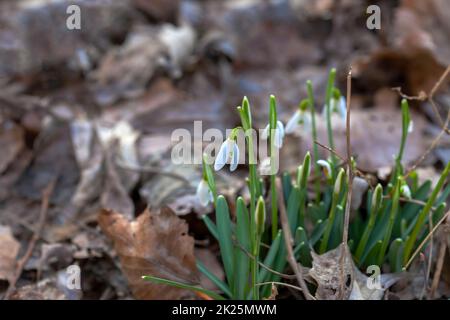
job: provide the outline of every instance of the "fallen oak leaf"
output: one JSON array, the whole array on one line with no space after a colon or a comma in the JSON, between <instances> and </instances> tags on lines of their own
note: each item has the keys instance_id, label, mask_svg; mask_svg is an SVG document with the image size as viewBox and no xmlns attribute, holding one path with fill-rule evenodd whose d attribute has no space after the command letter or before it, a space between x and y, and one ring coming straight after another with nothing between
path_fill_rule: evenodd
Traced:
<instances>
[{"instance_id":1,"label":"fallen oak leaf","mask_svg":"<svg viewBox=\"0 0 450 320\"><path fill-rule=\"evenodd\" d=\"M188 227L186 223L175 215L169 208L165 207L158 213L147 210L136 219L130 222L122 214L109 210L104 209L100 211L98 219L101 229L113 242L121 263L121 268L127 279L134 296L138 299L178 299L188 296L187 291L163 284L147 282L141 278L146 275L166 279L190 285L195 285L199 282L194 253L194 239L187 234Z\"/></svg>"}]
</instances>

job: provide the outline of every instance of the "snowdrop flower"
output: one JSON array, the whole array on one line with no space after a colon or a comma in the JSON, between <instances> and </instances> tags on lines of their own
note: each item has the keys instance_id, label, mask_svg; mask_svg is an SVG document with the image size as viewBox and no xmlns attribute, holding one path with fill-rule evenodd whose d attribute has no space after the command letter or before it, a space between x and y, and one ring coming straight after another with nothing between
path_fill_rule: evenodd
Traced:
<instances>
[{"instance_id":1,"label":"snowdrop flower","mask_svg":"<svg viewBox=\"0 0 450 320\"><path fill-rule=\"evenodd\" d=\"M410 120L408 126L408 133L412 133L414 128L414 124L412 120Z\"/></svg>"},{"instance_id":2,"label":"snowdrop flower","mask_svg":"<svg viewBox=\"0 0 450 320\"><path fill-rule=\"evenodd\" d=\"M217 171L221 170L225 166L226 162L230 164L230 171L234 171L237 167L239 160L239 151L237 143L234 139L227 138L222 144L220 148L214 163L214 170Z\"/></svg>"},{"instance_id":3,"label":"snowdrop flower","mask_svg":"<svg viewBox=\"0 0 450 320\"><path fill-rule=\"evenodd\" d=\"M318 159L317 164L323 168L325 175L327 179L331 179L332 177L332 172L331 167L329 162L325 160L319 160Z\"/></svg>"},{"instance_id":4,"label":"snowdrop flower","mask_svg":"<svg viewBox=\"0 0 450 320\"><path fill-rule=\"evenodd\" d=\"M400 192L402 196L406 197L407 199L411 199L411 191L409 187L406 183L403 183L400 188Z\"/></svg>"},{"instance_id":5,"label":"snowdrop flower","mask_svg":"<svg viewBox=\"0 0 450 320\"><path fill-rule=\"evenodd\" d=\"M341 119L345 120L346 118L346 98L340 95L339 99L337 99L333 97L330 99L330 103L331 113L335 113L338 114ZM322 111L322 116L326 118L326 105L324 105Z\"/></svg>"},{"instance_id":6,"label":"snowdrop flower","mask_svg":"<svg viewBox=\"0 0 450 320\"><path fill-rule=\"evenodd\" d=\"M286 133L293 133L302 123L304 126L305 130L309 130L311 126L311 115L305 110L297 110L292 117L291 117L286 125L286 130L285 128Z\"/></svg>"},{"instance_id":7,"label":"snowdrop flower","mask_svg":"<svg viewBox=\"0 0 450 320\"><path fill-rule=\"evenodd\" d=\"M283 125L281 121L277 121L277 124L275 129L274 130L274 146L279 149L282 147L284 135L285 135L285 130ZM261 138L265 140L267 140L269 137L270 124L268 124L263 131L262 134Z\"/></svg>"},{"instance_id":8,"label":"snowdrop flower","mask_svg":"<svg viewBox=\"0 0 450 320\"><path fill-rule=\"evenodd\" d=\"M346 101L345 97L341 96L339 99L339 101L335 101L335 110L339 115L341 118L345 120L346 118Z\"/></svg>"},{"instance_id":9,"label":"snowdrop flower","mask_svg":"<svg viewBox=\"0 0 450 320\"><path fill-rule=\"evenodd\" d=\"M213 195L206 180L205 179L201 179L201 180L197 187L196 195L199 200L200 204L205 207L211 202L213 201Z\"/></svg>"}]
</instances>

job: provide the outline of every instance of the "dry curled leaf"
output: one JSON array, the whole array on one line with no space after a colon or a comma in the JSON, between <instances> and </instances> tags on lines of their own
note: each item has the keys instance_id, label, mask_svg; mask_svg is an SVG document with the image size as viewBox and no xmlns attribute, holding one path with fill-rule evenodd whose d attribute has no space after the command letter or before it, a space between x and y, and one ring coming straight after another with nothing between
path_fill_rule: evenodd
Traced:
<instances>
[{"instance_id":1,"label":"dry curled leaf","mask_svg":"<svg viewBox=\"0 0 450 320\"><path fill-rule=\"evenodd\" d=\"M0 158L0 173L3 173L8 167L11 163L17 159L17 157L24 147L24 130L20 127L9 123L0 127L0 144L2 147L2 155Z\"/></svg>"},{"instance_id":2,"label":"dry curled leaf","mask_svg":"<svg viewBox=\"0 0 450 320\"><path fill-rule=\"evenodd\" d=\"M316 298L322 300L329 300L348 299L351 293L355 276L353 262L348 248L343 245L340 246L321 255L312 252L313 261L312 263L312 267L309 273L313 279L317 282ZM345 280L342 293L341 279Z\"/></svg>"},{"instance_id":3,"label":"dry curled leaf","mask_svg":"<svg viewBox=\"0 0 450 320\"><path fill-rule=\"evenodd\" d=\"M350 300L382 300L385 290L402 278L401 274L380 274L379 281L379 287L375 286L371 287L368 286L369 278L356 267L353 261L349 248L342 245L319 256L313 252L313 266L309 273L312 278L317 282L318 287L316 293L316 298L323 300L335 300L339 299ZM408 276L403 273L403 277ZM343 285L341 281L346 281Z\"/></svg>"},{"instance_id":4,"label":"dry curled leaf","mask_svg":"<svg viewBox=\"0 0 450 320\"><path fill-rule=\"evenodd\" d=\"M158 214L147 210L135 220L130 222L122 214L109 210L102 209L99 214L99 223L103 231L113 242L121 263L121 267L128 281L134 296L139 299L179 299L187 295L187 291L164 285L150 283L143 280L142 276L149 275L193 285L199 283L194 254L194 239L187 234L188 228L187 224L176 216L169 208L162 208Z\"/></svg>"},{"instance_id":5,"label":"dry curled leaf","mask_svg":"<svg viewBox=\"0 0 450 320\"><path fill-rule=\"evenodd\" d=\"M0 280L6 280L10 281L14 276L15 271L16 267L16 258L20 248L20 244L13 236L10 227L0 225Z\"/></svg>"}]
</instances>

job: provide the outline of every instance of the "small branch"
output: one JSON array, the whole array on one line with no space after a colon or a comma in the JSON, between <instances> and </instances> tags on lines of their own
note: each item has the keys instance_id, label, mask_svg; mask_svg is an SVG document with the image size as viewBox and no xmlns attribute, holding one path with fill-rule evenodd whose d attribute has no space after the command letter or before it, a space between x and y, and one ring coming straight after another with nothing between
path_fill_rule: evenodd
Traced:
<instances>
[{"instance_id":1,"label":"small branch","mask_svg":"<svg viewBox=\"0 0 450 320\"><path fill-rule=\"evenodd\" d=\"M424 91L420 91L418 96L410 96L405 94L401 91L401 87L394 87L390 89L394 91L395 91L403 98L407 100L413 100L424 101L427 99L427 95Z\"/></svg>"},{"instance_id":2,"label":"small branch","mask_svg":"<svg viewBox=\"0 0 450 320\"><path fill-rule=\"evenodd\" d=\"M8 300L15 289L17 282L21 275L26 264L30 258L32 254L36 244L40 236L45 225L46 220L49 206L49 200L53 192L56 180L54 180L49 183L49 185L44 189L42 197L42 202L39 219L37 226L31 239L29 243L26 251L22 258L17 262L17 266L15 274L13 279L10 283L7 291L4 297L4 300Z\"/></svg>"},{"instance_id":3,"label":"small branch","mask_svg":"<svg viewBox=\"0 0 450 320\"><path fill-rule=\"evenodd\" d=\"M407 171L404 177L408 177L411 172L412 172L423 162L430 152L434 150L438 144L442 137L446 132L445 128L446 129L450 121L450 109L449 109L446 120L441 131L440 132L432 142L428 149L425 152Z\"/></svg>"},{"instance_id":4,"label":"small branch","mask_svg":"<svg viewBox=\"0 0 450 320\"><path fill-rule=\"evenodd\" d=\"M284 196L282 190L280 178L276 178L276 188L278 195L278 202L280 213L280 218L286 247L287 251L287 255L288 261L296 276L298 282L307 300L313 300L315 299L311 294L303 278L302 273L296 260L294 254L292 247L293 241L287 216L286 209L284 203Z\"/></svg>"},{"instance_id":5,"label":"small branch","mask_svg":"<svg viewBox=\"0 0 450 320\"><path fill-rule=\"evenodd\" d=\"M435 113L442 128L442 130L448 134L450 134L450 130L448 128L448 123L444 123L444 122L434 101L434 96L444 81L450 73L450 64L440 77L431 90L428 95L424 91L420 91L418 96L409 96L403 93L402 92L400 87L391 88L392 90L397 91L401 97L405 99L410 100L424 101L428 99L432 107L434 113Z\"/></svg>"},{"instance_id":6,"label":"small branch","mask_svg":"<svg viewBox=\"0 0 450 320\"><path fill-rule=\"evenodd\" d=\"M256 286L271 285L275 285L273 284L284 286L295 289L296 290L301 291L303 292L302 288L287 283L272 281L268 282L257 283Z\"/></svg>"},{"instance_id":7,"label":"small branch","mask_svg":"<svg viewBox=\"0 0 450 320\"><path fill-rule=\"evenodd\" d=\"M431 268L433 255L433 237L430 238L428 262L427 260L426 264L426 267L424 280L424 284L419 300L422 300L428 287L428 285L430 277ZM433 226L432 216L431 213L428 217L429 223L428 221L430 233L432 232Z\"/></svg>"},{"instance_id":8,"label":"small branch","mask_svg":"<svg viewBox=\"0 0 450 320\"><path fill-rule=\"evenodd\" d=\"M347 76L347 101L346 112L347 110L346 119L346 137L347 153L347 157L348 183L348 193L346 206L345 211L345 216L343 232L343 241L344 245L347 245L348 239L348 235L350 212L352 196L352 187L354 175L353 170L352 162L351 139L351 126L350 122L351 108L351 81L352 73L351 66Z\"/></svg>"},{"instance_id":9,"label":"small branch","mask_svg":"<svg viewBox=\"0 0 450 320\"><path fill-rule=\"evenodd\" d=\"M414 252L406 264L404 268L407 269L410 265L415 257L420 251L422 248L440 225L444 222L447 217L450 216L450 211L446 211L448 212L443 216L428 234L420 244Z\"/></svg>"},{"instance_id":10,"label":"small branch","mask_svg":"<svg viewBox=\"0 0 450 320\"><path fill-rule=\"evenodd\" d=\"M343 246L343 252L340 257L340 264L341 268L340 277L340 288L341 286L340 294L342 300L345 289L345 278L344 269L345 259L344 259L347 254L348 246L348 235L350 214L352 197L353 192L352 188L354 176L352 161L351 140L351 85L352 71L351 66L347 76L346 111L346 138L347 160L346 158L348 177L348 192L346 202L344 219L343 234L342 242Z\"/></svg>"},{"instance_id":11,"label":"small branch","mask_svg":"<svg viewBox=\"0 0 450 320\"><path fill-rule=\"evenodd\" d=\"M346 159L337 152L328 146L325 145L316 140L315 139L314 143L338 157L339 159L345 163L346 161Z\"/></svg>"},{"instance_id":12,"label":"small branch","mask_svg":"<svg viewBox=\"0 0 450 320\"><path fill-rule=\"evenodd\" d=\"M316 140L313 142L318 145L324 149L332 153L342 161L342 165L347 164L347 159L346 159L336 151L329 147ZM368 181L365 177L364 172L363 174L362 170L357 167L356 166L356 170L355 174L356 174L360 177L365 179L368 183L370 186L370 181Z\"/></svg>"},{"instance_id":13,"label":"small branch","mask_svg":"<svg viewBox=\"0 0 450 320\"><path fill-rule=\"evenodd\" d=\"M424 206L426 205L426 202L420 200L414 199L411 198L411 199L403 197L399 197L399 201L401 202L417 204L417 205ZM383 198L386 199L392 199L392 196L390 195L384 195ZM435 211L436 209L436 207L431 207L431 211Z\"/></svg>"},{"instance_id":14,"label":"small branch","mask_svg":"<svg viewBox=\"0 0 450 320\"><path fill-rule=\"evenodd\" d=\"M442 271L444 263L446 250L447 250L447 242L443 239L442 239L439 250L438 257L434 274L430 291L429 295L429 299L433 299L438 286Z\"/></svg>"},{"instance_id":15,"label":"small branch","mask_svg":"<svg viewBox=\"0 0 450 320\"><path fill-rule=\"evenodd\" d=\"M259 261L258 262L259 266L260 266L265 269L271 273L275 274L285 279L296 279L296 276L294 275L290 275L279 272L267 266L263 263ZM235 240L234 244L247 255L250 259L255 260L255 256L253 255L244 248L241 244L236 241Z\"/></svg>"}]
</instances>

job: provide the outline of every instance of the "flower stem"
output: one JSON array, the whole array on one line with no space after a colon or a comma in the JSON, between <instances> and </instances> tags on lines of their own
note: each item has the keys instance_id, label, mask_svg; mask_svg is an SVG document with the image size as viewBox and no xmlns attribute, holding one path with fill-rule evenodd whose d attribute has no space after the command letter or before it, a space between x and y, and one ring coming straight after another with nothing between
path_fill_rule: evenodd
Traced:
<instances>
[{"instance_id":1,"label":"flower stem","mask_svg":"<svg viewBox=\"0 0 450 320\"><path fill-rule=\"evenodd\" d=\"M313 145L314 167L314 177L315 185L314 183L316 196L315 198L317 204L318 202L319 204L321 195L320 188L320 168L317 162L319 158L318 151L318 145L313 141L317 141L317 131L316 126L315 109L313 92L311 79L306 82L310 109L311 114L312 130Z\"/></svg>"},{"instance_id":2,"label":"flower stem","mask_svg":"<svg viewBox=\"0 0 450 320\"><path fill-rule=\"evenodd\" d=\"M331 120L331 104L330 106L331 101L336 73L336 69L334 67L330 72L327 84L326 93L326 99L325 103L326 111L327 131L328 135L329 147L333 150L335 150L334 145L333 134ZM333 165L334 169L336 165L336 159L335 155L331 152L331 161Z\"/></svg>"}]
</instances>

